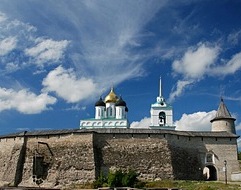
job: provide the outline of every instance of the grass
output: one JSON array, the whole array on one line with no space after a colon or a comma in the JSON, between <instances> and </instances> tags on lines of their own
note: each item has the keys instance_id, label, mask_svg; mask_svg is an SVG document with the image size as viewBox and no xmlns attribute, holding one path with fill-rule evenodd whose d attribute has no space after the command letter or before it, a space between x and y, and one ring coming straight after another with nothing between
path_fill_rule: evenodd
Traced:
<instances>
[{"instance_id":1,"label":"grass","mask_svg":"<svg viewBox=\"0 0 241 190\"><path fill-rule=\"evenodd\" d=\"M238 185L238 183L233 183L229 182L227 185L222 182L199 181L192 181L172 180L161 180L163 181L159 181L147 182L145 183L145 187L142 189L149 188L165 188L179 188L183 190L238 190L240 189L241 190L241 181ZM76 185L78 184L73 184L63 189L68 190L72 190L89 189L93 189L93 187L90 182L87 184L82 184Z\"/></svg>"},{"instance_id":2,"label":"grass","mask_svg":"<svg viewBox=\"0 0 241 190\"><path fill-rule=\"evenodd\" d=\"M163 180L165 181L149 182L146 185L147 189L149 187L164 187L175 188L173 187L179 188L185 190L236 190L240 189L241 190L241 182L239 186L239 184L227 184L227 185L221 182L217 182L201 181L175 181L167 180L168 181Z\"/></svg>"}]
</instances>

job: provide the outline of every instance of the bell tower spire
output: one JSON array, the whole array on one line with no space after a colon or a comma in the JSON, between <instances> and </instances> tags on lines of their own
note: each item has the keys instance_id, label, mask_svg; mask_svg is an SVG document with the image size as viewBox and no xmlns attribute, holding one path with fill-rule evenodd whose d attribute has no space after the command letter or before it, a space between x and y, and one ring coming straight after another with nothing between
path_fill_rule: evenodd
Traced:
<instances>
[{"instance_id":1,"label":"bell tower spire","mask_svg":"<svg viewBox=\"0 0 241 190\"><path fill-rule=\"evenodd\" d=\"M162 80L160 75L160 79L159 84L160 82L159 87L159 97L162 97Z\"/></svg>"}]
</instances>

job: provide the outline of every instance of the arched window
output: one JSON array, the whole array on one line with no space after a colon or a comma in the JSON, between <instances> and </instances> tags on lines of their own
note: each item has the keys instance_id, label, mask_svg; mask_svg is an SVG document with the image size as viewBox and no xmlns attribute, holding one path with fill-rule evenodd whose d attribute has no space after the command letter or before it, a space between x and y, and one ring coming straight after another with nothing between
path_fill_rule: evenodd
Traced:
<instances>
[{"instance_id":1,"label":"arched window","mask_svg":"<svg viewBox=\"0 0 241 190\"><path fill-rule=\"evenodd\" d=\"M112 116L113 112L112 108L110 106L110 116Z\"/></svg>"},{"instance_id":2,"label":"arched window","mask_svg":"<svg viewBox=\"0 0 241 190\"><path fill-rule=\"evenodd\" d=\"M165 112L160 112L159 115L159 124L160 126L164 126L166 123L166 116Z\"/></svg>"}]
</instances>

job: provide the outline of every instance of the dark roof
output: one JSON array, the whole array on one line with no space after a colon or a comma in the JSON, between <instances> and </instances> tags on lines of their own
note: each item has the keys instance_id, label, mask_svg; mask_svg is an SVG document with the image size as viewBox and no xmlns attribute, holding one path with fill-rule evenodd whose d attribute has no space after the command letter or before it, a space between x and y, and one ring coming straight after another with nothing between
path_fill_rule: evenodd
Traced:
<instances>
[{"instance_id":1,"label":"dark roof","mask_svg":"<svg viewBox=\"0 0 241 190\"><path fill-rule=\"evenodd\" d=\"M175 135L193 137L215 137L234 138L238 138L239 136L235 134L229 132L223 131L218 132L202 131L177 131L173 130L153 129L136 129L132 128L128 129L118 128L99 128L97 129L73 129L55 130L51 130L31 131L26 131L22 132L3 135L0 136L0 139L7 138L21 137L26 136L26 137L37 136L49 136L62 135L74 133L94 133L109 134L113 133L114 134L164 134Z\"/></svg>"},{"instance_id":2,"label":"dark roof","mask_svg":"<svg viewBox=\"0 0 241 190\"><path fill-rule=\"evenodd\" d=\"M115 106L122 106L126 107L126 102L122 99L121 95L120 97L116 103Z\"/></svg>"},{"instance_id":3,"label":"dark roof","mask_svg":"<svg viewBox=\"0 0 241 190\"><path fill-rule=\"evenodd\" d=\"M236 119L232 117L228 109L224 103L223 98L221 98L221 102L220 103L217 111L216 114L215 118L214 118L210 121L212 122L216 120L225 119L237 120Z\"/></svg>"},{"instance_id":4,"label":"dark roof","mask_svg":"<svg viewBox=\"0 0 241 190\"><path fill-rule=\"evenodd\" d=\"M105 106L105 104L101 97L100 98L95 104L95 106Z\"/></svg>"}]
</instances>

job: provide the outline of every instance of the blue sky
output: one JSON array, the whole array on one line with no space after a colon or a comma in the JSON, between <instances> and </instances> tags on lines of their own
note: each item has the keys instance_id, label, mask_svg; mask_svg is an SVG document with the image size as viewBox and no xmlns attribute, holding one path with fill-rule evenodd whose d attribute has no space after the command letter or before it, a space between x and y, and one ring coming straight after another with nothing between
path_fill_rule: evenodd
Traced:
<instances>
[{"instance_id":1,"label":"blue sky","mask_svg":"<svg viewBox=\"0 0 241 190\"><path fill-rule=\"evenodd\" d=\"M93 1L58 0L53 1L29 0L0 0L0 134L4 134L24 130L55 129L78 128L80 119L94 117L94 104L100 96L105 97L113 84L117 95L122 95L128 106L129 110L128 117L133 127L148 125L150 114L150 105L155 102L159 91L159 77L162 76L164 96L173 106L174 112L174 120L179 130L210 130L210 121L214 116L222 96L231 113L236 119L237 133L241 135L241 80L241 1L237 0L191 0L169 1L162 0L106 1L99 0Z\"/></svg>"}]
</instances>

